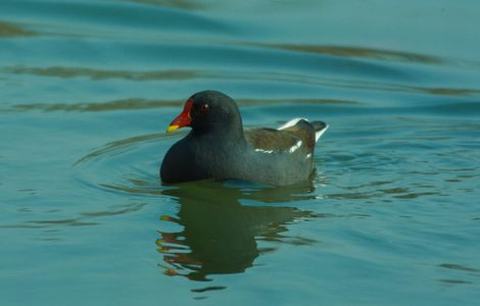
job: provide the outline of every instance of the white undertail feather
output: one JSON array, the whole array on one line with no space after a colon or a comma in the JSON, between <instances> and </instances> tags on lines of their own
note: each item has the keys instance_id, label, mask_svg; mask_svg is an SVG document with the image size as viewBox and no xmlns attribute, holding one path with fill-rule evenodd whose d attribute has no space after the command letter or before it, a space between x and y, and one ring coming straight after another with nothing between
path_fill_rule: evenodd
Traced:
<instances>
[{"instance_id":1,"label":"white undertail feather","mask_svg":"<svg viewBox=\"0 0 480 306\"><path fill-rule=\"evenodd\" d=\"M326 132L329 127L328 123L323 129L315 132L315 142L318 142L319 138Z\"/></svg>"},{"instance_id":2,"label":"white undertail feather","mask_svg":"<svg viewBox=\"0 0 480 306\"><path fill-rule=\"evenodd\" d=\"M287 122L278 128L278 130L282 130L296 125L300 120L304 120L308 122L308 119L304 118L296 118ZM315 142L318 142L319 138L326 132L329 127L329 125L326 125L322 130L318 131L315 132Z\"/></svg>"}]
</instances>

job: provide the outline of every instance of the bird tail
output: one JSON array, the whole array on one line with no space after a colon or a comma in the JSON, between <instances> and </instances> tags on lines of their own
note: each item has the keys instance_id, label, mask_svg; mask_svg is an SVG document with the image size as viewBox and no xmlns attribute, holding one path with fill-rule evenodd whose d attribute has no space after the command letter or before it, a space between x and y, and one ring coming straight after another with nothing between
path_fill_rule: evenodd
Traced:
<instances>
[{"instance_id":1,"label":"bird tail","mask_svg":"<svg viewBox=\"0 0 480 306\"><path fill-rule=\"evenodd\" d=\"M315 131L315 141L316 143L319 139L326 131L329 127L329 125L324 122L320 121L314 121L309 123L314 127Z\"/></svg>"}]
</instances>

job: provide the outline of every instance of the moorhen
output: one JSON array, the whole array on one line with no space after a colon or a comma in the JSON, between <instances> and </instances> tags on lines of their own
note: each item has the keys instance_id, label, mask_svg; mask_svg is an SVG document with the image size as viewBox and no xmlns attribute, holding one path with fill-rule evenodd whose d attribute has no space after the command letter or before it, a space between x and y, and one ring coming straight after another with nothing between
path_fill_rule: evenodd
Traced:
<instances>
[{"instance_id":1,"label":"moorhen","mask_svg":"<svg viewBox=\"0 0 480 306\"><path fill-rule=\"evenodd\" d=\"M323 133L327 130L328 125L320 121L309 122L305 119L297 118L288 122L277 129L265 128L250 129L244 130L241 117L237 106L232 98L220 92L209 90L196 93L187 100L183 110L171 123L166 132L170 133L182 127L191 127L189 134L172 146L165 156L160 169L160 175L163 182L167 184L206 179L222 180L227 179L236 179L278 186L290 185L306 181L311 177L314 169L313 155L315 144Z\"/></svg>"}]
</instances>

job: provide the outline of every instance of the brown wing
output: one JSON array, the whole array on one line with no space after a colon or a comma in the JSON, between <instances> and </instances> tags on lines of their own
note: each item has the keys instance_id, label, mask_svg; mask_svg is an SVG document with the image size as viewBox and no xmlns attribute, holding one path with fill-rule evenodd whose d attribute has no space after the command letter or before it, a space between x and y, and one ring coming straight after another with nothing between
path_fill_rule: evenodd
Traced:
<instances>
[{"instance_id":1,"label":"brown wing","mask_svg":"<svg viewBox=\"0 0 480 306\"><path fill-rule=\"evenodd\" d=\"M313 150L315 143L315 131L312 125L306 121L302 120L293 126L281 130L266 128L246 130L245 132L245 136L247 140L254 148L269 151L290 151L292 147L298 146L300 141L302 146L305 145L309 150Z\"/></svg>"}]
</instances>

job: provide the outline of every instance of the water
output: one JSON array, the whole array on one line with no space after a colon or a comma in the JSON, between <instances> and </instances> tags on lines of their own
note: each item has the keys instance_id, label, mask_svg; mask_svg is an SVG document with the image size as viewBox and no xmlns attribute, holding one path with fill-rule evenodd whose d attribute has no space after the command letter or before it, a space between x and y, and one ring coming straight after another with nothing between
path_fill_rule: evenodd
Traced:
<instances>
[{"instance_id":1,"label":"water","mask_svg":"<svg viewBox=\"0 0 480 306\"><path fill-rule=\"evenodd\" d=\"M471 1L300 1L220 1L116 0L48 1L0 0L0 293L2 305L343 305L476 305L480 296L480 210L478 205L480 169L480 41L478 33L480 5ZM328 122L331 127L318 146L316 154L317 175L307 186L277 189L243 182L202 182L173 187L161 186L157 171L165 151L183 134L167 135L163 132L189 95L204 88L222 90L238 100L246 126L276 126L299 115Z\"/></svg>"}]
</instances>

